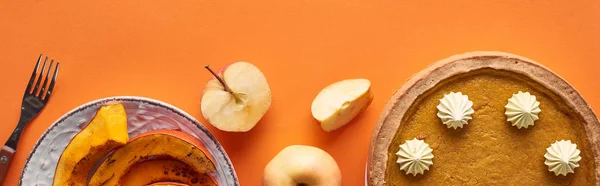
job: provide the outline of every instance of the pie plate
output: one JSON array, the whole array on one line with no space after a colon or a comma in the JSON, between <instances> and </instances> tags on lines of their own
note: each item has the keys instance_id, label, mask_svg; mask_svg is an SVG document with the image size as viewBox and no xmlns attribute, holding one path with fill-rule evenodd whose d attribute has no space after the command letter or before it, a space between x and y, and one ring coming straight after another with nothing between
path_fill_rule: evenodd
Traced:
<instances>
[{"instance_id":1,"label":"pie plate","mask_svg":"<svg viewBox=\"0 0 600 186\"><path fill-rule=\"evenodd\" d=\"M600 122L589 105L577 90L557 74L533 60L513 54L495 51L477 51L455 55L437 62L414 75L399 88L389 100L382 112L374 128L369 150L367 170L368 185L595 185L600 186ZM433 165L422 174L410 175L396 161L402 144L411 139L419 139L427 143L433 151ZM536 104L543 110L529 128L522 128L515 126L507 115L507 106L511 99L521 91L534 96L531 106ZM452 92L464 94L469 104L459 109L474 109L473 113L469 115L467 126L456 129L444 125L439 108L444 98ZM561 140L576 143L577 153L566 154L561 160L571 157L580 156L579 160L568 162L577 169L565 176L549 170L546 154L550 145ZM534 111L525 111L529 114Z\"/></svg>"}]
</instances>

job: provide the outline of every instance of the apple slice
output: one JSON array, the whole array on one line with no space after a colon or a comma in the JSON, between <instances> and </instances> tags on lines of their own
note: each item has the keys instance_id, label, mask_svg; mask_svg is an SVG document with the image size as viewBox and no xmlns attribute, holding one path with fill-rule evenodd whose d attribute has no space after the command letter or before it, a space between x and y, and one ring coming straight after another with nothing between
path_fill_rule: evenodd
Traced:
<instances>
[{"instance_id":1,"label":"apple slice","mask_svg":"<svg viewBox=\"0 0 600 186\"><path fill-rule=\"evenodd\" d=\"M205 119L212 125L221 130L231 132L245 132L251 130L264 115L270 107L271 101L271 91L266 79L262 72L255 66L246 62L236 62L224 67L216 73L206 66L206 69L210 71L214 77L208 81L203 93L201 104L201 111Z\"/></svg>"},{"instance_id":2,"label":"apple slice","mask_svg":"<svg viewBox=\"0 0 600 186\"><path fill-rule=\"evenodd\" d=\"M312 104L311 109L313 117L321 123L322 129L329 132L337 129L345 125L366 109L370 104L374 97L370 87L371 87L370 81L366 79L347 79L332 84L326 87L317 95Z\"/></svg>"}]
</instances>

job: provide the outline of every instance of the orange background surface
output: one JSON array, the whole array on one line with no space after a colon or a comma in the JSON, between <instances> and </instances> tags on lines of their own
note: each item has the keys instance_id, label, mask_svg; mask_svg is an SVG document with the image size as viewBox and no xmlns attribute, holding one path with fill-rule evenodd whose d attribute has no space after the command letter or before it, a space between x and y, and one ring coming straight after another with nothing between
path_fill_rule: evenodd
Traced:
<instances>
[{"instance_id":1,"label":"orange background surface","mask_svg":"<svg viewBox=\"0 0 600 186\"><path fill-rule=\"evenodd\" d=\"M242 185L260 185L264 166L284 147L294 144L312 145L324 149L336 159L342 171L344 185L363 185L364 171L372 128L389 97L412 75L435 61L460 53L477 50L497 50L518 54L540 62L566 79L581 93L598 113L600 108L600 83L597 76L600 72L600 0L574 1L491 0L487 1L387 0L282 0L264 1L214 0L169 0L81 1L1 0L0 5L0 104L0 142L6 141L18 121L22 95L38 54L43 53L61 60L61 68L54 94L45 110L26 128L4 185L16 185L26 157L37 140L50 124L68 111L86 102L109 96L130 95L149 97L170 103L188 112L207 126L225 148L233 163ZM270 110L254 129L246 133L225 133L207 124L200 112L201 92L210 75L203 67L207 64L217 68L236 61L248 61L259 67L267 77L274 96ZM311 115L310 106L313 98L324 86L339 80L358 77L369 78L376 97L370 107L352 123L332 133L323 132Z\"/></svg>"}]
</instances>

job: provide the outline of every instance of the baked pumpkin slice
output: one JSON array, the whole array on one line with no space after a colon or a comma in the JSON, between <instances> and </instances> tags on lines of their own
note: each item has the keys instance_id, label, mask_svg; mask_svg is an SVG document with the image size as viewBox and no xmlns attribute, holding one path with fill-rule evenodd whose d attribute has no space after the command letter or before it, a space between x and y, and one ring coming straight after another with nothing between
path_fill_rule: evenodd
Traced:
<instances>
[{"instance_id":1,"label":"baked pumpkin slice","mask_svg":"<svg viewBox=\"0 0 600 186\"><path fill-rule=\"evenodd\" d=\"M76 135L67 146L61 155L56 168L53 185L58 186L74 186L78 185L83 186L87 185L90 172L96 163L99 161L111 151L126 144L129 139L127 128L127 119L126 112L122 104L104 105L99 109L94 117L87 126Z\"/></svg>"},{"instance_id":2,"label":"baked pumpkin slice","mask_svg":"<svg viewBox=\"0 0 600 186\"><path fill-rule=\"evenodd\" d=\"M128 171L120 180L118 185L132 186L137 185L141 186L164 182L179 183L191 186L217 186L209 174L200 174L193 170L191 166L177 160L165 159L152 159L154 160L149 160L138 163L132 166Z\"/></svg>"},{"instance_id":3,"label":"baked pumpkin slice","mask_svg":"<svg viewBox=\"0 0 600 186\"><path fill-rule=\"evenodd\" d=\"M571 85L548 69L527 58L502 52L474 52L452 56L436 63L412 77L391 97L376 124L370 144L367 167L368 185L600 185L599 150L600 122L584 99Z\"/></svg>"},{"instance_id":4,"label":"baked pumpkin slice","mask_svg":"<svg viewBox=\"0 0 600 186\"><path fill-rule=\"evenodd\" d=\"M184 132L173 130L156 130L138 135L125 145L117 149L106 158L96 170L89 183L89 186L93 186L108 185L113 186L120 185L119 181L128 171L135 164L142 161L154 158L160 158L178 160L190 166L192 170L199 174L209 173L215 171L215 166L212 158L206 149L198 139Z\"/></svg>"},{"instance_id":5,"label":"baked pumpkin slice","mask_svg":"<svg viewBox=\"0 0 600 186\"><path fill-rule=\"evenodd\" d=\"M190 185L186 184L175 182L156 182L158 183L153 183L147 186L188 186Z\"/></svg>"}]
</instances>

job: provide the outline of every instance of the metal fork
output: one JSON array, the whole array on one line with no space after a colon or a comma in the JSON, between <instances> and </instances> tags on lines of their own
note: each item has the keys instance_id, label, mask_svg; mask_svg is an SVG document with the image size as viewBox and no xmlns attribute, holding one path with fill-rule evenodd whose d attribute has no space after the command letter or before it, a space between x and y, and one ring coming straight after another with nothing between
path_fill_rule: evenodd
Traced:
<instances>
[{"instance_id":1,"label":"metal fork","mask_svg":"<svg viewBox=\"0 0 600 186\"><path fill-rule=\"evenodd\" d=\"M38 72L38 68L42 59L42 53L38 59L24 94L22 103L20 119L17 126L6 143L4 145L0 151L0 185L1 185L8 171L9 166L17 149L18 142L23 130L27 124L41 112L50 98L56 81L60 63L57 60L53 73L51 81L48 87L47 86L49 79L50 71L52 70L54 59L51 59L49 67L46 70L46 64L48 60L47 55L45 58L42 67ZM34 81L39 73L39 75L34 86ZM43 78L44 70L45 68L45 78ZM40 85L42 79L44 79L43 84Z\"/></svg>"}]
</instances>

